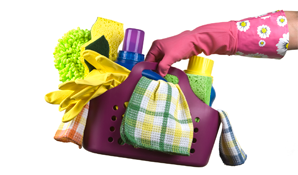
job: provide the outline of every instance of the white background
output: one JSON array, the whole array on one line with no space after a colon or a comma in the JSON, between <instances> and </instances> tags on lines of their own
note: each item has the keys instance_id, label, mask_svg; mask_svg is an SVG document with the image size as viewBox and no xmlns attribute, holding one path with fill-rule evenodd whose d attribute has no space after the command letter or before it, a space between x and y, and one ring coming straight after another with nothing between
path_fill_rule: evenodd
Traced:
<instances>
[{"instance_id":1,"label":"white background","mask_svg":"<svg viewBox=\"0 0 298 175\"><path fill-rule=\"evenodd\" d=\"M86 1L60 1L1 1L0 7L1 37L1 119L0 174L145 174L219 174L282 174L298 174L298 138L297 90L298 86L298 51L289 51L282 60L259 59L236 56L226 56L212 55L207 57L216 61L213 68L214 84L217 95L213 107L217 109L223 109L228 112L235 134L248 157L246 164L235 167L225 166L220 159L218 148L219 137L217 137L208 165L202 168L174 165L121 158L96 154L80 149L75 144L58 142L53 139L64 112L58 112L58 106L46 103L44 97L46 93L56 90L59 83L58 72L54 66L53 52L58 40L69 30L79 27L83 29L90 29L98 16L123 23L125 28L137 28L145 31L145 38L143 53L147 53L153 41L175 35L185 30L191 30L204 24L234 20L240 20L247 17L255 16L280 9L297 11L298 7L294 4L295 0L283 1L238 0L210 1L195 0L171 1L154 0L146 1ZM183 70L187 68L187 60L172 65Z\"/></svg>"}]
</instances>

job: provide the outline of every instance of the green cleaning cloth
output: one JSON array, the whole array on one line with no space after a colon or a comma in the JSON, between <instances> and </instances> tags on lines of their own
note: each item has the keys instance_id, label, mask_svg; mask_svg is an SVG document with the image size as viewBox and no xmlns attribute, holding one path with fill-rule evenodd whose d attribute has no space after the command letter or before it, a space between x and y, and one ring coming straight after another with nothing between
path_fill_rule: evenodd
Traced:
<instances>
[{"instance_id":1,"label":"green cleaning cloth","mask_svg":"<svg viewBox=\"0 0 298 175\"><path fill-rule=\"evenodd\" d=\"M208 105L210 104L210 99L212 84L212 77L196 75L192 74L187 74L191 88L197 97L202 100L202 101Z\"/></svg>"},{"instance_id":2,"label":"green cleaning cloth","mask_svg":"<svg viewBox=\"0 0 298 175\"><path fill-rule=\"evenodd\" d=\"M202 101L208 105L210 104L210 99L212 84L212 77L203 76L191 74L186 74L188 77L191 88L197 97L202 100ZM177 84L179 83L179 79L175 76L170 74L167 74L164 78L169 82L174 83L172 84Z\"/></svg>"},{"instance_id":3,"label":"green cleaning cloth","mask_svg":"<svg viewBox=\"0 0 298 175\"><path fill-rule=\"evenodd\" d=\"M169 82L170 82L174 84L178 84L179 83L179 79L175 76L170 74L167 74L164 78Z\"/></svg>"}]
</instances>

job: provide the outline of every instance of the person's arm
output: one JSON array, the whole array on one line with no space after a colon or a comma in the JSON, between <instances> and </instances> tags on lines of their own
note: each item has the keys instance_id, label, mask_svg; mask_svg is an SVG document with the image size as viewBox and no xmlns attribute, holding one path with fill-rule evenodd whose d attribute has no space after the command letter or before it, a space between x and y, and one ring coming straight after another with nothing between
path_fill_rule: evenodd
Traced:
<instances>
[{"instance_id":1,"label":"person's arm","mask_svg":"<svg viewBox=\"0 0 298 175\"><path fill-rule=\"evenodd\" d=\"M153 62L159 62L157 72L162 76L166 75L171 65L176 62L189 57L203 53L208 56L212 54L229 55L235 55L259 58L266 58L279 59L283 58L288 50L298 49L298 12L278 10L260 16L252 17L237 21L233 21L209 24L197 27L197 28L191 31L185 31L180 34L167 38L154 41L149 51L146 56L146 61Z\"/></svg>"},{"instance_id":2,"label":"person's arm","mask_svg":"<svg viewBox=\"0 0 298 175\"><path fill-rule=\"evenodd\" d=\"M298 11L285 11L286 16L288 21L289 35L289 44L288 48L289 50L293 50L298 49Z\"/></svg>"}]
</instances>

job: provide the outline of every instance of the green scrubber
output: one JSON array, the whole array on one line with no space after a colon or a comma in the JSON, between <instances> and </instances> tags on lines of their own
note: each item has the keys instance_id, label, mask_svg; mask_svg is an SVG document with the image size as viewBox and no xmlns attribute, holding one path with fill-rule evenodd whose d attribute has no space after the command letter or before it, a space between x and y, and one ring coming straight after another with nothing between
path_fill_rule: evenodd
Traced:
<instances>
[{"instance_id":1,"label":"green scrubber","mask_svg":"<svg viewBox=\"0 0 298 175\"><path fill-rule=\"evenodd\" d=\"M191 88L197 97L202 100L202 101L208 105L209 105L210 101L211 90L212 86L212 77L196 75L191 74L187 74Z\"/></svg>"},{"instance_id":2,"label":"green scrubber","mask_svg":"<svg viewBox=\"0 0 298 175\"><path fill-rule=\"evenodd\" d=\"M78 79L83 79L84 77L84 68L81 62L80 61L80 49L83 44L87 42L91 39L91 32L88 30L83 30L78 27L77 30L74 29L67 32L62 38L58 40L58 43L53 54L55 59L55 61L54 59L56 69L58 69L59 73L60 81L64 82L67 81Z\"/></svg>"},{"instance_id":3,"label":"green scrubber","mask_svg":"<svg viewBox=\"0 0 298 175\"><path fill-rule=\"evenodd\" d=\"M85 50L92 50L108 58L109 58L109 44L107 40L103 34L102 36L85 47ZM87 66L89 70L90 73L94 68L95 70L94 66L93 66L85 60L84 61Z\"/></svg>"},{"instance_id":4,"label":"green scrubber","mask_svg":"<svg viewBox=\"0 0 298 175\"><path fill-rule=\"evenodd\" d=\"M167 74L164 78L169 82L170 82L174 84L178 84L179 83L179 79L175 76L170 74Z\"/></svg>"}]
</instances>

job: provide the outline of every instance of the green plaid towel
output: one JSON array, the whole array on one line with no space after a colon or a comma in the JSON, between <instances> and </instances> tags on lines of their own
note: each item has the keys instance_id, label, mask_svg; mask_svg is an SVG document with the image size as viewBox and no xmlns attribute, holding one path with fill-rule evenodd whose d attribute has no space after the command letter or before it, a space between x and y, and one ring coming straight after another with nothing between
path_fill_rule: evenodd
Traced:
<instances>
[{"instance_id":1,"label":"green plaid towel","mask_svg":"<svg viewBox=\"0 0 298 175\"><path fill-rule=\"evenodd\" d=\"M126 143L136 147L159 151L167 153L189 156L193 137L193 125L188 105L183 93L178 85L173 85L175 84L165 82L161 80L157 81L142 77L137 84L129 101L120 129L121 138Z\"/></svg>"}]
</instances>

